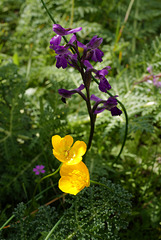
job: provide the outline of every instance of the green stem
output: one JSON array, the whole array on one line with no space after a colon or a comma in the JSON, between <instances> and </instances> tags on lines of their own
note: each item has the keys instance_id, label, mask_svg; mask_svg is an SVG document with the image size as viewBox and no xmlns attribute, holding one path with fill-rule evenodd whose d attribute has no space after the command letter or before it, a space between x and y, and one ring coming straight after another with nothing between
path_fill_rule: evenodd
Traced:
<instances>
[{"instance_id":1,"label":"green stem","mask_svg":"<svg viewBox=\"0 0 161 240\"><path fill-rule=\"evenodd\" d=\"M46 5L43 0L41 0L42 3L44 8L45 8L46 11L53 23L56 24L56 22L50 13L46 6Z\"/></svg>"},{"instance_id":2,"label":"green stem","mask_svg":"<svg viewBox=\"0 0 161 240\"><path fill-rule=\"evenodd\" d=\"M123 104L118 100L116 101L121 105L125 115L126 121L125 130L125 134L122 146L118 155L113 163L114 164L119 158L122 152L125 145L126 139L127 139L128 129L128 116L125 108ZM90 135L88 143L88 149L87 147L88 151L91 145L92 140L94 131L94 126L95 120L93 118L91 113L89 112L91 123L91 128ZM56 22L50 13L46 6L46 5L43 0L41 0L41 1L43 5L46 10L47 13L54 24L56 24ZM128 18L129 14L130 11L134 1L135 0L131 0L130 5L127 11L127 14L126 14L124 22L126 22ZM67 44L68 42L65 36L63 36L64 39ZM93 77L94 81L98 84L99 84L97 80ZM108 94L113 97L113 95L107 91L107 95ZM87 107L89 111L89 104ZM73 49L72 47L72 51L74 51ZM88 103L88 98L87 101Z\"/></svg>"},{"instance_id":3,"label":"green stem","mask_svg":"<svg viewBox=\"0 0 161 240\"><path fill-rule=\"evenodd\" d=\"M93 137L94 133L95 122L96 118L97 117L93 116L93 113L90 119L90 121L91 125L89 138L87 147L87 151L90 149Z\"/></svg>"},{"instance_id":4,"label":"green stem","mask_svg":"<svg viewBox=\"0 0 161 240\"><path fill-rule=\"evenodd\" d=\"M96 185L104 186L105 187L111 191L113 191L113 190L105 185L105 184L91 180L90 179L90 183L92 183Z\"/></svg>"},{"instance_id":5,"label":"green stem","mask_svg":"<svg viewBox=\"0 0 161 240\"><path fill-rule=\"evenodd\" d=\"M33 194L32 201L34 200L34 197L36 193L37 189L39 185L43 180L56 174L59 170L62 165L62 162L56 171L52 173L47 175L40 179L36 186Z\"/></svg>"},{"instance_id":6,"label":"green stem","mask_svg":"<svg viewBox=\"0 0 161 240\"><path fill-rule=\"evenodd\" d=\"M74 15L74 0L71 0L72 3L71 12L70 25L70 27L72 27Z\"/></svg>"},{"instance_id":7,"label":"green stem","mask_svg":"<svg viewBox=\"0 0 161 240\"><path fill-rule=\"evenodd\" d=\"M126 121L125 128L125 132L123 141L122 146L119 153L116 158L113 162L113 164L112 165L117 162L122 152L126 142L128 133L128 117L126 109L122 103L118 100L117 101L121 106L124 112ZM108 94L110 93L108 92L107 92Z\"/></svg>"},{"instance_id":8,"label":"green stem","mask_svg":"<svg viewBox=\"0 0 161 240\"><path fill-rule=\"evenodd\" d=\"M119 153L116 158L113 162L112 165L117 162L122 152L126 142L128 133L128 115L126 109L122 103L122 102L117 99L117 102L120 104L125 115L125 121L126 119L125 128L125 132L123 141L122 146ZM98 80L93 77L93 80L98 84L99 84ZM111 93L107 91L107 94L111 96L112 97L114 97Z\"/></svg>"},{"instance_id":9,"label":"green stem","mask_svg":"<svg viewBox=\"0 0 161 240\"><path fill-rule=\"evenodd\" d=\"M0 232L15 216L16 215L12 215L2 226L0 229Z\"/></svg>"},{"instance_id":10,"label":"green stem","mask_svg":"<svg viewBox=\"0 0 161 240\"><path fill-rule=\"evenodd\" d=\"M44 8L45 8L46 11L50 18L54 24L58 24L56 22L50 13L46 6L45 2L42 0L41 1L42 3ZM65 36L62 36L65 42L68 43L68 42Z\"/></svg>"},{"instance_id":11,"label":"green stem","mask_svg":"<svg viewBox=\"0 0 161 240\"><path fill-rule=\"evenodd\" d=\"M60 223L64 217L66 215L63 215L56 224L55 224L46 237L45 240L48 240L51 235L56 228ZM54 239L55 239L55 238L54 237Z\"/></svg>"}]
</instances>

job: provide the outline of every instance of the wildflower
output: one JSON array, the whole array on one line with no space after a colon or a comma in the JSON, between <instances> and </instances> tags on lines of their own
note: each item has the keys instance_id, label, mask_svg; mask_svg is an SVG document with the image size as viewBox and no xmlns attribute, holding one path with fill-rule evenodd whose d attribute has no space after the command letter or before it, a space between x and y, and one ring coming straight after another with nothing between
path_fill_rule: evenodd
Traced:
<instances>
[{"instance_id":1,"label":"wildflower","mask_svg":"<svg viewBox=\"0 0 161 240\"><path fill-rule=\"evenodd\" d=\"M152 66L148 66L150 67L147 67L147 70L151 75L152 71Z\"/></svg>"},{"instance_id":2,"label":"wildflower","mask_svg":"<svg viewBox=\"0 0 161 240\"><path fill-rule=\"evenodd\" d=\"M106 94L107 90L110 90L111 88L111 86L105 77L105 75L109 74L108 73L108 70L112 68L109 66L106 67L101 70L97 70L93 68L93 67L88 60L84 60L83 63L87 68L86 71L86 76L87 74L87 73L94 72L96 74L95 77L100 80L99 87L100 91L105 92Z\"/></svg>"},{"instance_id":3,"label":"wildflower","mask_svg":"<svg viewBox=\"0 0 161 240\"><path fill-rule=\"evenodd\" d=\"M64 163L61 168L60 171L61 178L60 178L59 182L59 186L60 190L66 193L72 194L75 195L79 192L86 187L89 187L90 183L89 171L85 164L81 161L80 163L73 165L68 165Z\"/></svg>"},{"instance_id":4,"label":"wildflower","mask_svg":"<svg viewBox=\"0 0 161 240\"><path fill-rule=\"evenodd\" d=\"M69 34L78 32L82 30L82 27L80 27L73 29L66 29L62 27L62 26L58 24L54 24L53 26L53 30L57 35L62 36L69 35Z\"/></svg>"},{"instance_id":5,"label":"wildflower","mask_svg":"<svg viewBox=\"0 0 161 240\"><path fill-rule=\"evenodd\" d=\"M153 82L154 86L159 87L157 88L161 87L161 81L158 81L159 78L156 76L153 78Z\"/></svg>"},{"instance_id":6,"label":"wildflower","mask_svg":"<svg viewBox=\"0 0 161 240\"><path fill-rule=\"evenodd\" d=\"M98 48L103 41L103 38L97 38L97 35L95 35L90 41L87 45L87 48L90 49L94 49Z\"/></svg>"},{"instance_id":7,"label":"wildflower","mask_svg":"<svg viewBox=\"0 0 161 240\"><path fill-rule=\"evenodd\" d=\"M56 50L59 45L60 45L61 41L61 36L57 35L53 37L50 41L50 48L54 50Z\"/></svg>"},{"instance_id":8,"label":"wildflower","mask_svg":"<svg viewBox=\"0 0 161 240\"><path fill-rule=\"evenodd\" d=\"M64 46L57 46L52 48L55 48L55 53L59 55L55 56L57 61L56 66L58 68L62 67L63 69L67 67L68 63L70 66L72 63L72 61L77 61L77 54L72 54L68 49L68 47Z\"/></svg>"},{"instance_id":9,"label":"wildflower","mask_svg":"<svg viewBox=\"0 0 161 240\"><path fill-rule=\"evenodd\" d=\"M37 165L34 169L33 167L33 172L35 172L35 175L39 175L41 173L45 173L45 169L44 171L45 166L41 165Z\"/></svg>"},{"instance_id":10,"label":"wildflower","mask_svg":"<svg viewBox=\"0 0 161 240\"><path fill-rule=\"evenodd\" d=\"M109 72L107 71L111 69L111 68L112 67L108 66L106 67L101 70L96 71L96 78L100 79L101 77L105 77L105 74L106 76Z\"/></svg>"},{"instance_id":11,"label":"wildflower","mask_svg":"<svg viewBox=\"0 0 161 240\"><path fill-rule=\"evenodd\" d=\"M105 77L105 75L109 74L108 73L108 70L112 68L109 66L106 67L101 70L98 70L96 73L96 78L99 79L100 79L99 87L100 91L104 92L106 93L108 89L109 91L111 88L111 86Z\"/></svg>"},{"instance_id":12,"label":"wildflower","mask_svg":"<svg viewBox=\"0 0 161 240\"><path fill-rule=\"evenodd\" d=\"M67 164L68 165L73 165L77 164L82 160L82 156L85 154L87 147L85 142L81 141L76 141L72 147L73 142L73 138L69 135L67 135L63 138L62 138L58 135L54 135L52 138L53 151L53 155L60 161Z\"/></svg>"},{"instance_id":13,"label":"wildflower","mask_svg":"<svg viewBox=\"0 0 161 240\"><path fill-rule=\"evenodd\" d=\"M82 59L82 61L88 60L92 60L96 62L101 62L103 61L102 58L104 55L104 53L99 49L98 48L101 43L102 43L103 39L101 38L97 38L97 36L94 36L90 41L90 42L85 45L80 42L76 40L78 47L82 48L84 49Z\"/></svg>"},{"instance_id":14,"label":"wildflower","mask_svg":"<svg viewBox=\"0 0 161 240\"><path fill-rule=\"evenodd\" d=\"M112 116L114 116L121 115L122 113L122 111L116 107L117 103L116 97L117 97L119 96L109 97L108 100L103 100L97 97L93 94L92 94L90 99L96 102L93 108L94 110L94 114L97 114L103 112L105 110L109 110L111 112ZM99 103L100 105L102 102L103 106L99 107L98 108Z\"/></svg>"},{"instance_id":15,"label":"wildflower","mask_svg":"<svg viewBox=\"0 0 161 240\"><path fill-rule=\"evenodd\" d=\"M60 46L62 36L67 35L71 33L74 33L81 30L83 28L78 28L71 30L66 30L63 28L58 24L54 24L53 27L54 31L59 35L54 36L50 41L50 48L54 50L57 55L56 58L57 62L56 63L56 67L58 68L62 67L64 70L68 65L68 64L73 67L75 67L75 64L73 63L77 62L77 54L72 54L71 51L68 50L71 44L75 41L76 41L76 37L77 36L73 35L68 43L69 45Z\"/></svg>"},{"instance_id":16,"label":"wildflower","mask_svg":"<svg viewBox=\"0 0 161 240\"><path fill-rule=\"evenodd\" d=\"M161 81L159 81L160 74L156 75L154 75L152 70L152 66L149 66L147 69L147 70L150 74L150 76L148 77L152 78L153 82L153 85L157 87L161 87ZM150 80L147 81L150 82Z\"/></svg>"},{"instance_id":17,"label":"wildflower","mask_svg":"<svg viewBox=\"0 0 161 240\"><path fill-rule=\"evenodd\" d=\"M89 43L85 45L84 50L85 50L84 53L85 58L83 59L90 60L90 59L96 62L99 61L97 62L101 62L103 61L102 58L104 55L104 53L99 49L98 48L101 43L102 43L103 39L101 38L97 38L97 36L94 36L90 41Z\"/></svg>"},{"instance_id":18,"label":"wildflower","mask_svg":"<svg viewBox=\"0 0 161 240\"><path fill-rule=\"evenodd\" d=\"M66 98L71 98L72 95L76 93L79 93L84 99L85 97L83 93L81 93L81 89L82 90L86 87L82 84L77 88L72 90L60 89L59 88L58 93L62 96L62 100L65 104L66 102Z\"/></svg>"},{"instance_id":19,"label":"wildflower","mask_svg":"<svg viewBox=\"0 0 161 240\"><path fill-rule=\"evenodd\" d=\"M111 88L111 86L105 77L101 77L100 80L99 86L99 90L106 93L108 89L109 91Z\"/></svg>"}]
</instances>

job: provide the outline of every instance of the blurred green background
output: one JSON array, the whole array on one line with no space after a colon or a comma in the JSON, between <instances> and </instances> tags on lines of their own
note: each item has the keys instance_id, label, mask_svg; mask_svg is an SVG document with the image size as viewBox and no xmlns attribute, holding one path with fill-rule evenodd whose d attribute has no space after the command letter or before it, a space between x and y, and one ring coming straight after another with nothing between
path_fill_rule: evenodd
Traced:
<instances>
[{"instance_id":1,"label":"blurred green background","mask_svg":"<svg viewBox=\"0 0 161 240\"><path fill-rule=\"evenodd\" d=\"M92 180L104 176L116 183L119 183L132 194L132 212L128 229L120 233L121 239L134 240L152 240L161 239L161 166L161 89L153 84L146 67L152 66L154 75L161 74L161 4L160 0L143 1L139 0L101 0L63 0L55 1L47 0L46 4L56 22L65 28L72 27L82 27L82 31L78 33L79 41L86 43L95 35L104 39L100 49L104 52L103 62L95 64L97 70L109 65L113 68L109 73L108 79L112 87L110 92L115 95L119 94L119 99L125 105L129 118L129 130L127 142L119 161L113 165L115 158L119 152L124 137L125 119L123 114L119 117L111 117L109 112L105 111L97 117L95 132L92 146L87 156L87 162ZM15 206L20 202L26 202L31 199L38 177L33 174L33 167L43 164L47 173L54 171L60 164L52 155L51 137L56 134L62 137L68 134L72 135L75 140L84 140L87 144L90 129L88 116L85 104L79 96L74 95L65 104L61 102L61 98L58 93L58 88L72 89L78 87L81 83L81 77L77 71L71 68L64 69L57 69L55 65L55 52L49 48L49 41L55 34L52 30L52 23L39 0L0 0L0 127L0 220L3 224L10 216ZM39 195L39 206L53 199L53 192L47 191ZM97 84L91 83L91 93L105 99L105 95L98 90ZM52 184L49 180L42 184L40 192L60 179L56 176L52 180ZM55 186L55 195L60 194L60 190ZM157 80L161 81L158 76Z\"/></svg>"}]
</instances>

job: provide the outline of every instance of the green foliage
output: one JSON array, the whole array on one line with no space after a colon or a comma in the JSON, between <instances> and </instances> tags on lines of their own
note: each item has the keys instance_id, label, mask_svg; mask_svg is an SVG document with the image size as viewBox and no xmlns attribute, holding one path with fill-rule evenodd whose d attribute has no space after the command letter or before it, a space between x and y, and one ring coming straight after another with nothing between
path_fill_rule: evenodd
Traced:
<instances>
[{"instance_id":1,"label":"green foliage","mask_svg":"<svg viewBox=\"0 0 161 240\"><path fill-rule=\"evenodd\" d=\"M0 150L1 167L0 171L1 179L1 184L0 192L4 197L3 201L9 195L10 203L15 200L27 198L23 186L25 186L27 192L30 187L31 182L34 181L34 177L32 173L32 168L37 165L37 161L46 165L46 170L52 169L53 167L57 167L57 162L55 166L54 161L49 164L48 161L52 156L48 149L51 149L50 142L51 137L54 133L63 132L65 121L65 111L63 112L57 111L55 107L57 103L54 98L46 94L46 90L41 92L41 94L29 101L26 89L26 83L22 76L18 72L18 67L13 64L2 65L0 76L1 80L0 85L0 120L0 138L1 136L0 145L1 152ZM48 84L47 89L52 92L54 87ZM31 192L27 197L31 197Z\"/></svg>"},{"instance_id":2,"label":"green foliage","mask_svg":"<svg viewBox=\"0 0 161 240\"><path fill-rule=\"evenodd\" d=\"M111 239L119 239L118 234L121 229L125 229L127 225L126 217L130 214L131 205L130 201L131 195L129 194L118 185L113 184L105 179L101 179L101 183L105 184L108 187L95 187L93 186L81 192L75 197L67 197L64 206L66 209L63 214L65 215L54 232L50 237L50 239L58 239L62 240L67 239ZM15 240L24 239L32 239L30 240L43 239L41 233L43 237L47 236L49 230L53 228L54 225L56 225L60 217L60 211L58 216L58 213L54 207L41 207L34 217L32 216L28 216L24 218L26 209L25 205L21 203L14 211L15 219L19 222L11 224L10 229L6 229L3 234L7 236L6 240L7 239L17 239Z\"/></svg>"},{"instance_id":3,"label":"green foliage","mask_svg":"<svg viewBox=\"0 0 161 240\"><path fill-rule=\"evenodd\" d=\"M40 239L44 239L53 227L58 226L49 239L111 239L140 240L159 239L161 235L160 219L161 207L160 177L161 145L160 139L161 119L161 90L148 81L142 80L150 74L146 70L148 66L152 65L154 74L159 74L161 67L161 34L161 7L160 0L145 1L135 0L126 23L124 21L130 1L126 0L100 1L74 0L74 17L72 22L72 1L66 0L55 1L45 1L49 10L57 22L64 27L75 27L82 26L82 31L78 33L78 39L86 44L95 34L104 39L101 47L104 52L103 62L96 64L97 70L109 65L113 68L109 71L108 80L112 86L111 93L119 96L119 100L125 105L129 118L129 130L128 139L120 159L115 163L115 158L120 150L124 135L125 116L114 117L106 110L97 116L95 132L92 147L86 156L86 163L89 169L91 179L98 180L103 176L113 182L102 180L113 192L103 187L93 186L80 192L76 197L67 196L64 203L55 203L54 207L40 207L37 214L29 216L29 205L19 204L14 213L16 217L12 222L10 227L0 232L0 239ZM58 166L58 161L52 156L51 135L58 134L62 136L70 134L77 140L88 142L89 130L89 119L84 102L76 94L63 105L58 94L58 88L74 89L81 84L81 78L77 72L71 68L64 70L55 68L55 53L49 49L49 41L54 35L52 28L52 23L42 6L41 1L25 0L27 1L0 0L0 35L1 39L0 48L0 158L0 194L1 198L0 209L0 215L2 224L10 217L14 207L20 202L28 202L31 198L38 179L31 170L38 164L45 165L46 174L53 172ZM38 207L53 199L58 197L60 193L57 187L58 175L42 182L37 192L35 203ZM91 92L101 98L107 99L107 95L98 91L98 86L92 81L91 86ZM123 188L119 187L117 183L121 184L127 191L132 193L132 213L129 220L130 205L129 195ZM119 29L124 25L123 31L119 40ZM60 221L61 215L65 217Z\"/></svg>"}]
</instances>

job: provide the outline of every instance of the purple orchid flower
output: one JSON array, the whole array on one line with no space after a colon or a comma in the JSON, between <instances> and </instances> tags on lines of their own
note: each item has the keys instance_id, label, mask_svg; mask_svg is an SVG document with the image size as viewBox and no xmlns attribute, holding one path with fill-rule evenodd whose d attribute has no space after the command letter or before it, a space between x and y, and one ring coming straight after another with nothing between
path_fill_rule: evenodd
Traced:
<instances>
[{"instance_id":1,"label":"purple orchid flower","mask_svg":"<svg viewBox=\"0 0 161 240\"><path fill-rule=\"evenodd\" d=\"M96 62L102 62L103 61L102 58L104 55L104 53L99 49L93 49L95 50L91 50L91 55L92 53L91 60L92 60Z\"/></svg>"},{"instance_id":2,"label":"purple orchid flower","mask_svg":"<svg viewBox=\"0 0 161 240\"><path fill-rule=\"evenodd\" d=\"M98 48L102 42L104 40L101 38L97 38L97 36L94 36L86 46L87 48L87 54L86 59L90 59L96 62L101 62L103 61L102 58L104 55L104 53L99 49Z\"/></svg>"},{"instance_id":3,"label":"purple orchid flower","mask_svg":"<svg viewBox=\"0 0 161 240\"><path fill-rule=\"evenodd\" d=\"M45 169L44 171L45 166L41 165L37 165L34 169L33 167L33 172L35 172L35 175L39 175L41 173L45 173Z\"/></svg>"},{"instance_id":4,"label":"purple orchid flower","mask_svg":"<svg viewBox=\"0 0 161 240\"><path fill-rule=\"evenodd\" d=\"M96 78L100 79L101 77L105 77L105 74L106 76L109 72L107 71L111 69L111 67L109 66L106 67L101 70L98 70L96 73Z\"/></svg>"},{"instance_id":5,"label":"purple orchid flower","mask_svg":"<svg viewBox=\"0 0 161 240\"><path fill-rule=\"evenodd\" d=\"M111 88L111 86L105 77L105 75L109 74L108 73L108 70L112 69L110 68L112 67L108 66L104 68L101 70L97 70L93 68L93 67L88 60L84 60L83 63L86 67L87 67L86 72L93 72L97 75L94 76L98 79L100 79L99 87L100 91L105 92L106 94L107 90L110 90Z\"/></svg>"},{"instance_id":6,"label":"purple orchid flower","mask_svg":"<svg viewBox=\"0 0 161 240\"><path fill-rule=\"evenodd\" d=\"M93 94L92 94L90 99L96 102L93 108L94 110L94 114L97 114L103 112L105 110L109 110L111 112L112 116L117 116L122 114L122 111L116 107L117 103L116 97L118 97L117 95L112 97L109 97L108 100L103 100L99 98ZM103 106L99 107L98 108L99 103L100 105L102 102Z\"/></svg>"},{"instance_id":7,"label":"purple orchid flower","mask_svg":"<svg viewBox=\"0 0 161 240\"><path fill-rule=\"evenodd\" d=\"M101 38L97 38L97 36L94 36L90 41L90 42L85 45L77 41L78 48L79 47L84 48L83 58L82 56L83 61L86 60L92 60L96 62L101 62L103 61L102 58L104 55L104 53L99 49L98 48L102 42L104 40Z\"/></svg>"},{"instance_id":8,"label":"purple orchid flower","mask_svg":"<svg viewBox=\"0 0 161 240\"><path fill-rule=\"evenodd\" d=\"M106 67L101 70L98 70L96 73L96 78L99 79L100 79L99 87L100 91L104 92L106 93L108 89L109 91L111 88L111 86L105 77L105 75L109 74L108 73L108 70L112 68L109 66Z\"/></svg>"},{"instance_id":9,"label":"purple orchid flower","mask_svg":"<svg viewBox=\"0 0 161 240\"><path fill-rule=\"evenodd\" d=\"M61 42L61 36L57 35L53 37L50 41L50 48L54 50L57 49L58 45L59 46Z\"/></svg>"},{"instance_id":10,"label":"purple orchid flower","mask_svg":"<svg viewBox=\"0 0 161 240\"><path fill-rule=\"evenodd\" d=\"M62 27L62 26L58 24L54 24L53 26L53 30L57 35L62 36L68 35L74 33L78 32L82 30L82 27L80 27L73 29L66 29Z\"/></svg>"},{"instance_id":11,"label":"purple orchid flower","mask_svg":"<svg viewBox=\"0 0 161 240\"><path fill-rule=\"evenodd\" d=\"M69 49L69 47L68 45L62 46L60 46L61 40L61 36L57 35L50 40L50 48L54 50L57 55L55 57L57 61L56 63L56 67L58 68L62 67L64 70L68 65L68 64L73 67L75 67L74 63L78 62L77 61L77 54L72 54L71 51L67 50ZM68 44L72 44L76 39L75 35L73 35Z\"/></svg>"},{"instance_id":12,"label":"purple orchid flower","mask_svg":"<svg viewBox=\"0 0 161 240\"><path fill-rule=\"evenodd\" d=\"M99 86L99 90L106 93L108 89L109 91L111 88L111 86L105 77L102 77L100 80Z\"/></svg>"},{"instance_id":13,"label":"purple orchid flower","mask_svg":"<svg viewBox=\"0 0 161 240\"><path fill-rule=\"evenodd\" d=\"M97 38L97 35L95 35L86 46L87 46L88 49L94 49L98 48L103 41L103 38Z\"/></svg>"},{"instance_id":14,"label":"purple orchid flower","mask_svg":"<svg viewBox=\"0 0 161 240\"><path fill-rule=\"evenodd\" d=\"M68 64L73 66L72 63L72 61L77 61L77 54L72 54L68 49L68 47L63 46L59 46L55 49L55 53L59 55L55 56L56 60L57 60L56 67L58 68L62 67L64 69L66 68Z\"/></svg>"},{"instance_id":15,"label":"purple orchid flower","mask_svg":"<svg viewBox=\"0 0 161 240\"><path fill-rule=\"evenodd\" d=\"M104 40L101 38L97 38L97 34L96 36L94 36L86 46L86 50L87 54L86 55L86 59L87 59L91 60L90 59L96 62L101 62L103 61L102 58L104 54L99 48L98 50L98 48L102 42Z\"/></svg>"},{"instance_id":16,"label":"purple orchid flower","mask_svg":"<svg viewBox=\"0 0 161 240\"><path fill-rule=\"evenodd\" d=\"M78 88L72 90L60 89L59 88L58 93L63 97L61 98L64 103L66 103L66 98L71 98L72 95L76 93L80 94L85 100L86 100L86 99L85 95L81 92L85 87L82 83Z\"/></svg>"}]
</instances>

